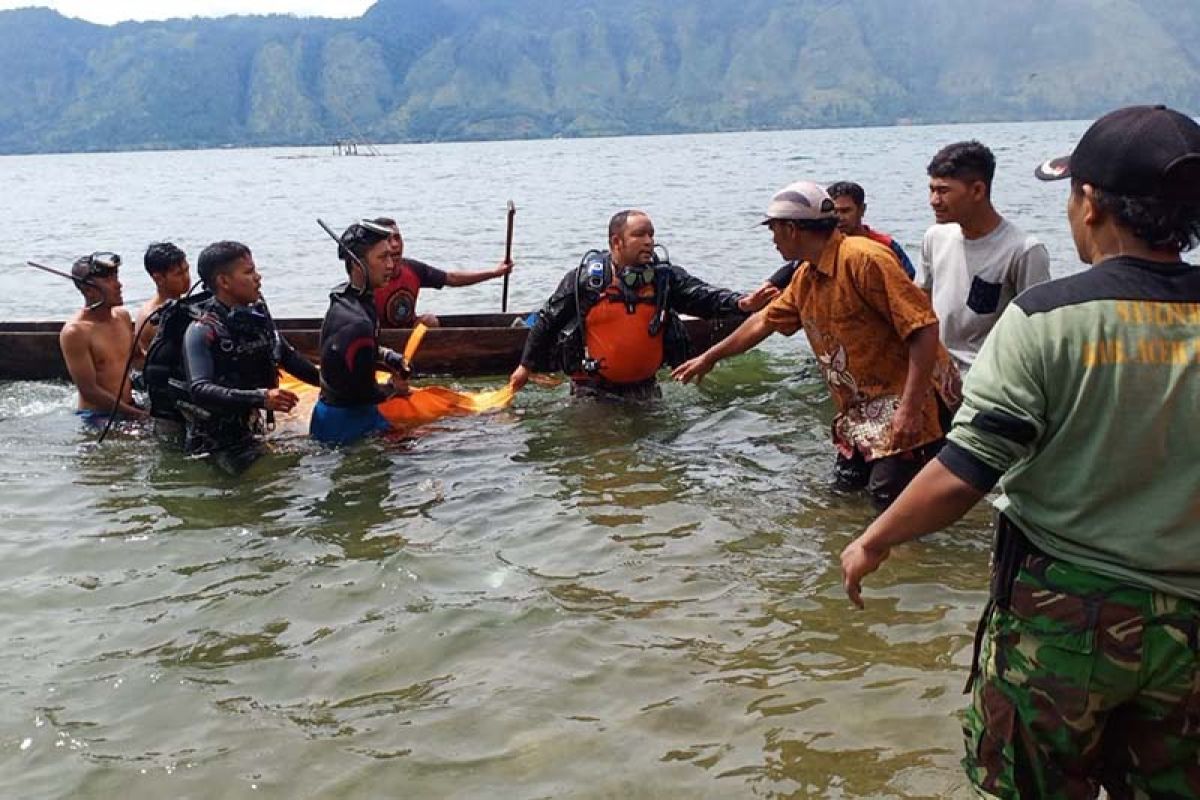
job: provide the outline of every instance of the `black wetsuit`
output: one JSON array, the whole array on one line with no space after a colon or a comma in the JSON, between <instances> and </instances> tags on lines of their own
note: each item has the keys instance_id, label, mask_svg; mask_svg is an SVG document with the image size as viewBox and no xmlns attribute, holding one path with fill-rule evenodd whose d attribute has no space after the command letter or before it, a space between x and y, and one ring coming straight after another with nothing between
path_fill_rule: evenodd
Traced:
<instances>
[{"instance_id":1,"label":"black wetsuit","mask_svg":"<svg viewBox=\"0 0 1200 800\"><path fill-rule=\"evenodd\" d=\"M213 452L222 466L236 472L248 466L260 452L259 439L264 430L260 409L265 408L268 390L278 385L278 366L310 385L319 385L320 377L316 367L297 352L279 333L264 303L232 309L215 299L209 303L203 316L189 326L184 336L183 361L192 403L200 410L187 415L186 450L191 453Z\"/></svg>"},{"instance_id":2,"label":"black wetsuit","mask_svg":"<svg viewBox=\"0 0 1200 800\"><path fill-rule=\"evenodd\" d=\"M344 283L331 293L329 308L323 321L320 336L320 399L314 412L310 432L315 438L332 443L345 443L387 426L374 407L394 394L391 385L376 382L377 367L405 371L404 359L400 354L378 345L379 324L372 293Z\"/></svg>"},{"instance_id":3,"label":"black wetsuit","mask_svg":"<svg viewBox=\"0 0 1200 800\"><path fill-rule=\"evenodd\" d=\"M579 378L584 371L584 339L583 322L589 310L599 300L601 288L607 286L611 270L611 256L594 250L580 266L567 271L554 293L540 310L529 334L520 363L535 371L562 371L574 377L576 389L600 383L594 379ZM679 313L707 319L722 317L746 317L737 304L744 295L730 290L711 286L680 267L666 262L655 263L657 292L661 292L664 312L663 337L664 363L673 367L692 356L686 330L679 318ZM635 397L654 393L656 382L652 379L646 384L600 386L606 394L631 394ZM592 280L592 274L598 270L602 278L598 281Z\"/></svg>"}]
</instances>

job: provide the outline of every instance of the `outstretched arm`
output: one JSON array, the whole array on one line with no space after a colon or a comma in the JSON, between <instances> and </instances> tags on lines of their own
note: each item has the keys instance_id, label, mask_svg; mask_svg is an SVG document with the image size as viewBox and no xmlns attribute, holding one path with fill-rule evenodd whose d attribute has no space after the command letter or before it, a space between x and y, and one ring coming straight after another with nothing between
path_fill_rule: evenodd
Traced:
<instances>
[{"instance_id":1,"label":"outstretched arm","mask_svg":"<svg viewBox=\"0 0 1200 800\"><path fill-rule=\"evenodd\" d=\"M468 286L503 276L510 273L513 267L513 261L501 261L491 270L446 272L445 285L453 287Z\"/></svg>"},{"instance_id":2,"label":"outstretched arm","mask_svg":"<svg viewBox=\"0 0 1200 800\"><path fill-rule=\"evenodd\" d=\"M757 345L774 331L767 323L765 312L760 312L748 318L729 336L711 347L702 354L676 367L672 372L672 378L685 384L694 380L698 383L721 360L727 357L743 353Z\"/></svg>"},{"instance_id":3,"label":"outstretched arm","mask_svg":"<svg viewBox=\"0 0 1200 800\"><path fill-rule=\"evenodd\" d=\"M575 293L578 278L577 269L570 269L563 278L554 293L537 313L535 321L529 332L519 364L510 377L510 383L515 390L520 390L527 382L533 370L549 370L550 354L558 332L578 315Z\"/></svg>"},{"instance_id":4,"label":"outstretched arm","mask_svg":"<svg viewBox=\"0 0 1200 800\"><path fill-rule=\"evenodd\" d=\"M888 558L892 547L946 527L964 516L986 493L957 476L939 460L935 459L927 464L890 507L871 524L866 531L843 550L841 557L844 588L852 602L862 608L861 580L876 570Z\"/></svg>"}]
</instances>

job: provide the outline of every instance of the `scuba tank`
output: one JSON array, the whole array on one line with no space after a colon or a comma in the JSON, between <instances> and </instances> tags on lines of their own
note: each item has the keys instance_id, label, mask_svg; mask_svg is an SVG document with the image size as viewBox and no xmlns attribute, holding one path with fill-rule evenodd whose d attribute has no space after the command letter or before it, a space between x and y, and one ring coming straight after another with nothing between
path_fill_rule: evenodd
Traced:
<instances>
[{"instance_id":1,"label":"scuba tank","mask_svg":"<svg viewBox=\"0 0 1200 800\"><path fill-rule=\"evenodd\" d=\"M153 417L178 421L184 421L176 405L181 401L188 401L189 397L183 363L183 339L189 325L202 316L205 306L212 296L207 290L168 301L154 312L148 320L158 327L146 353L142 376L149 399L151 413Z\"/></svg>"}]
</instances>

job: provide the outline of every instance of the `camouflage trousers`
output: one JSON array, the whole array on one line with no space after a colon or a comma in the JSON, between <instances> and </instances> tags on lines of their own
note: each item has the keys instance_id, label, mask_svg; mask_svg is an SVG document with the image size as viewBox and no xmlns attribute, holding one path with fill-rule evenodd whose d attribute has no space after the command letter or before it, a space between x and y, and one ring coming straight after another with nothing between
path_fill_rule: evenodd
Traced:
<instances>
[{"instance_id":1,"label":"camouflage trousers","mask_svg":"<svg viewBox=\"0 0 1200 800\"><path fill-rule=\"evenodd\" d=\"M1129 585L1041 554L1026 555L1014 583L1008 610L995 609L989 621L972 703L965 720L967 774L981 796L1009 798L1092 798L1102 786L1111 798L1200 798L1200 602Z\"/></svg>"}]
</instances>

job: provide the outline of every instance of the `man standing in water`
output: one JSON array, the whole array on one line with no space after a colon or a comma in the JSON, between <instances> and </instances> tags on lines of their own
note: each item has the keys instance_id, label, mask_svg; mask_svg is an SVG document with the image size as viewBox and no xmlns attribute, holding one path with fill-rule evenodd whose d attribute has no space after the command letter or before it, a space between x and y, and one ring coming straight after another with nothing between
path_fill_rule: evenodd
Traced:
<instances>
[{"instance_id":1,"label":"man standing in water","mask_svg":"<svg viewBox=\"0 0 1200 800\"><path fill-rule=\"evenodd\" d=\"M404 241L396 221L387 217L379 217L367 222L391 230L388 241L392 262L392 278L374 290L376 312L381 324L387 327L411 327L419 322L429 327L438 327L439 319L431 314L416 314L417 299L421 288L441 289L446 286L454 287L469 286L509 274L513 266L512 262L501 262L492 270L446 272L419 261L404 258Z\"/></svg>"},{"instance_id":2,"label":"man standing in water","mask_svg":"<svg viewBox=\"0 0 1200 800\"><path fill-rule=\"evenodd\" d=\"M85 301L85 307L76 313L64 324L59 337L60 347L69 373L78 391L77 414L91 425L102 427L115 409L118 415L141 419L147 413L133 404L132 387L125 372L133 344L133 326L128 310L123 307L122 288L118 275L121 259L116 253L98 252L79 258L73 264L71 274Z\"/></svg>"},{"instance_id":3,"label":"man standing in water","mask_svg":"<svg viewBox=\"0 0 1200 800\"><path fill-rule=\"evenodd\" d=\"M571 377L573 394L628 400L649 400L661 394L655 376L663 364L677 365L687 357L688 339L678 312L704 318L748 313L762 306L767 286L748 296L709 285L677 266L656 258L654 225L646 212L625 209L612 217L608 230L610 252L590 251L577 268L570 269L536 317L519 364L509 381L517 391L526 384L532 371L562 370Z\"/></svg>"},{"instance_id":4,"label":"man standing in water","mask_svg":"<svg viewBox=\"0 0 1200 800\"><path fill-rule=\"evenodd\" d=\"M863 222L866 209L865 192L862 186L857 183L848 181L840 181L829 185L826 190L834 204L834 210L838 219L838 229L847 236L864 236L884 245L892 252L907 275L912 279L915 275L915 270L907 254L901 245L890 235L873 229ZM798 262L793 261L786 264L768 278L768 283L780 290L786 289L799 266Z\"/></svg>"},{"instance_id":5,"label":"man standing in water","mask_svg":"<svg viewBox=\"0 0 1200 800\"><path fill-rule=\"evenodd\" d=\"M134 330L140 329L138 340L138 360L144 359L148 348L158 328L156 324L147 321L151 315L168 301L181 298L191 286L190 268L185 253L169 241L150 244L144 256L144 268L155 284L155 295L146 301L139 309Z\"/></svg>"},{"instance_id":6,"label":"man standing in water","mask_svg":"<svg viewBox=\"0 0 1200 800\"><path fill-rule=\"evenodd\" d=\"M1102 786L1111 797L1200 797L1200 516L1197 512L1200 440L1200 268L1182 262L1181 252L1200 243L1200 127L1189 117L1161 106L1137 106L1116 110L1093 123L1069 157L1049 161L1036 171L1041 179L1071 178L1066 215L1080 259L1092 268L1027 290L1002 314L967 379L964 403L941 455L921 472L899 499L842 553L843 583L852 601L861 606L861 581L887 558L892 547L953 524L998 484L1002 489L990 599L981 621L982 649L973 666L974 698L967 716L967 771L972 782L989 797L1094 798Z\"/></svg>"},{"instance_id":7,"label":"man standing in water","mask_svg":"<svg viewBox=\"0 0 1200 800\"><path fill-rule=\"evenodd\" d=\"M791 336L803 326L838 409L832 426L838 454L835 466L835 488L847 491L866 489L877 506L886 508L941 445L950 412L958 406L959 376L938 339L938 323L926 295L910 281L889 249L865 237L849 237L838 230L833 201L820 185L802 180L783 188L772 198L765 222L783 259L800 264L796 276L768 307L742 324L731 336L674 370L674 377L681 382L700 381L721 359L747 351L777 331Z\"/></svg>"},{"instance_id":8,"label":"man standing in water","mask_svg":"<svg viewBox=\"0 0 1200 800\"><path fill-rule=\"evenodd\" d=\"M206 246L198 258L198 271L206 288L213 293L213 299L206 305L203 316L189 325L184 336L183 361L194 410L179 408L187 415L186 450L192 454L209 453L219 467L232 474L240 474L263 453L262 438L272 423L274 412L289 412L299 400L291 391L278 388L278 367L311 385L320 383L316 367L297 353L278 331L261 298L261 279L249 248L239 242L223 241ZM260 412L267 411L266 425Z\"/></svg>"},{"instance_id":9,"label":"man standing in water","mask_svg":"<svg viewBox=\"0 0 1200 800\"><path fill-rule=\"evenodd\" d=\"M393 268L393 250L389 241L392 231L387 227L368 220L347 227L339 239L338 256L343 261L349 280L333 291L320 333L321 392L311 417L310 436L329 444L347 444L366 436L388 430L390 425L376 407L391 396L409 394L406 378L409 370L402 355L378 345L379 324L373 294L374 288L385 285L391 276ZM392 380L382 384L376 381L376 370L381 367L392 371Z\"/></svg>"},{"instance_id":10,"label":"man standing in water","mask_svg":"<svg viewBox=\"0 0 1200 800\"><path fill-rule=\"evenodd\" d=\"M931 295L939 322L941 339L964 374L969 369L988 334L1012 298L1030 286L1049 280L1049 259L1045 247L1000 215L992 204L991 193L996 161L990 150L976 140L950 144L937 153L928 166L930 202L937 223L925 232L916 282Z\"/></svg>"}]
</instances>

